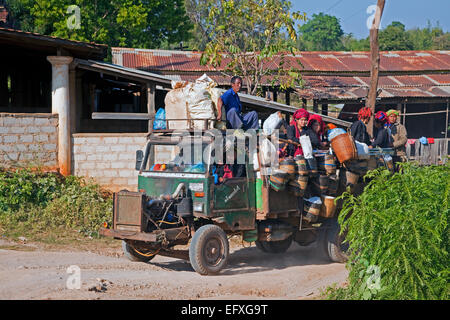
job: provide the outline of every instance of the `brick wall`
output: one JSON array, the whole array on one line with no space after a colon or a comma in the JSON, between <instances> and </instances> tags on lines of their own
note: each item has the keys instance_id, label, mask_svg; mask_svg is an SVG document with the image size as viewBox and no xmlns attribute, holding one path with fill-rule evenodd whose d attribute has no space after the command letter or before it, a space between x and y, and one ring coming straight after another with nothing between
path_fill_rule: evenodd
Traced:
<instances>
[{"instance_id":1,"label":"brick wall","mask_svg":"<svg viewBox=\"0 0 450 320\"><path fill-rule=\"evenodd\" d=\"M20 114L0 113L0 167L19 167L30 166L35 167L39 166L49 170L56 170L58 166L57 160L58 140L58 115L48 114Z\"/></svg>"},{"instance_id":2,"label":"brick wall","mask_svg":"<svg viewBox=\"0 0 450 320\"><path fill-rule=\"evenodd\" d=\"M136 150L140 150L145 151L146 141L146 134L142 133L80 133L72 135L72 144L73 148L72 161L73 175L88 177L92 178L98 183L113 191L118 191L122 189L127 189L131 191L136 191L137 187L137 177L138 173L135 169L135 162Z\"/></svg>"}]
</instances>

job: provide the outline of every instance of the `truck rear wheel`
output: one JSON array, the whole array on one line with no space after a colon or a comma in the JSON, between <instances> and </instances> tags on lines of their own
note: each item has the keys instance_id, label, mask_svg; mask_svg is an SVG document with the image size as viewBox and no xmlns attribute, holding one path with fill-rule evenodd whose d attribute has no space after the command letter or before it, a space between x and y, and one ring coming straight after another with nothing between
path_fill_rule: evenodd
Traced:
<instances>
[{"instance_id":1,"label":"truck rear wheel","mask_svg":"<svg viewBox=\"0 0 450 320\"><path fill-rule=\"evenodd\" d=\"M227 262L229 254L229 243L225 232L219 227L215 225L209 224L201 227L196 231L192 239L189 250L189 257L191 265L196 272L202 275L218 274L225 266Z\"/></svg>"},{"instance_id":2,"label":"truck rear wheel","mask_svg":"<svg viewBox=\"0 0 450 320\"><path fill-rule=\"evenodd\" d=\"M145 251L137 250L132 244L127 242L123 240L122 243L122 247L124 254L129 260L134 261L143 262L147 262L154 258L157 255L152 252L147 250Z\"/></svg>"},{"instance_id":3,"label":"truck rear wheel","mask_svg":"<svg viewBox=\"0 0 450 320\"><path fill-rule=\"evenodd\" d=\"M347 255L348 247L348 243L344 243L345 235L346 234L340 235L340 227L337 219L331 219L325 224L328 228L324 230L324 247L326 253L330 259L334 262L343 263L348 260L348 253Z\"/></svg>"},{"instance_id":4,"label":"truck rear wheel","mask_svg":"<svg viewBox=\"0 0 450 320\"><path fill-rule=\"evenodd\" d=\"M278 253L283 253L287 251L290 246L292 242L292 236L290 236L284 240L278 241L259 241L255 242L256 246L261 250L264 252L277 254Z\"/></svg>"}]
</instances>

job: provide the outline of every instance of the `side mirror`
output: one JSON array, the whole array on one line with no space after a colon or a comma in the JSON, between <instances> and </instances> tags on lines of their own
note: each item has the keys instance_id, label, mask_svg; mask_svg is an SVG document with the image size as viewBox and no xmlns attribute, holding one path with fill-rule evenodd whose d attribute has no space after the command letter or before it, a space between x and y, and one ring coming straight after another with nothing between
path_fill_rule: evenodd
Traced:
<instances>
[{"instance_id":1,"label":"side mirror","mask_svg":"<svg viewBox=\"0 0 450 320\"><path fill-rule=\"evenodd\" d=\"M144 156L144 154L142 150L137 150L136 153L136 160L135 169L138 171L140 171Z\"/></svg>"}]
</instances>

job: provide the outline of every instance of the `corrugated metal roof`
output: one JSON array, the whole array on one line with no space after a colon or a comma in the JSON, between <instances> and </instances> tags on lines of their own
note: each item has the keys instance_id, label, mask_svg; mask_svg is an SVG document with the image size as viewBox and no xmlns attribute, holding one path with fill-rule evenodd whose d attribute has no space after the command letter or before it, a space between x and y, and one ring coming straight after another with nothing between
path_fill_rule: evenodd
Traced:
<instances>
[{"instance_id":1,"label":"corrugated metal roof","mask_svg":"<svg viewBox=\"0 0 450 320\"><path fill-rule=\"evenodd\" d=\"M450 97L450 72L449 74L435 75L434 74L390 76L380 76L378 86L382 90L379 98L406 97ZM301 98L315 99L343 100L365 98L369 90L370 78L366 77L346 77L338 76L334 77L328 76L304 76L305 86L297 91Z\"/></svg>"},{"instance_id":2,"label":"corrugated metal roof","mask_svg":"<svg viewBox=\"0 0 450 320\"><path fill-rule=\"evenodd\" d=\"M13 45L26 48L30 48L32 50L54 50L61 48L68 50L76 57L83 58L102 59L106 57L108 45L86 42L71 40L29 32L7 28L0 27L0 46L8 46Z\"/></svg>"},{"instance_id":3,"label":"corrugated metal roof","mask_svg":"<svg viewBox=\"0 0 450 320\"><path fill-rule=\"evenodd\" d=\"M200 72L213 71L212 67L204 65L200 65L201 52L142 49L118 48L112 48L113 62L131 68L144 68L150 70L190 72ZM305 71L350 72L366 72L370 70L370 52L314 52L299 52L294 56L290 54L286 55L287 59L287 65L297 65L296 59L299 59L303 65ZM450 71L450 51L393 51L391 52L380 52L380 71L401 72L429 70L441 70ZM221 71L226 64L226 60L222 64L222 68L217 68ZM272 64L277 64L277 58L274 58Z\"/></svg>"},{"instance_id":4,"label":"corrugated metal roof","mask_svg":"<svg viewBox=\"0 0 450 320\"><path fill-rule=\"evenodd\" d=\"M370 82L370 70L371 64L369 52L298 52L294 55L288 55L286 66L298 66L297 58L302 63L305 86L297 91L300 97L310 99L329 99L342 100L366 98ZM390 52L380 52L380 71L379 86L382 90L380 98L400 97L450 97L450 51L392 51ZM201 52L119 48L112 48L113 62L127 67L150 71L166 75L179 80L194 81L205 72L220 85L229 85L229 79L220 72L223 68L216 70L209 66L200 65ZM265 67L274 68L280 59L276 57ZM267 85L271 83L270 78L265 78L262 82ZM222 65L226 64L225 60Z\"/></svg>"},{"instance_id":5,"label":"corrugated metal roof","mask_svg":"<svg viewBox=\"0 0 450 320\"><path fill-rule=\"evenodd\" d=\"M85 69L99 72L103 72L109 74L126 78L131 78L146 82L148 81L155 82L158 84L168 88L171 86L171 78L157 74L147 72L104 62L99 61L79 59L75 59L74 61L77 67Z\"/></svg>"}]
</instances>

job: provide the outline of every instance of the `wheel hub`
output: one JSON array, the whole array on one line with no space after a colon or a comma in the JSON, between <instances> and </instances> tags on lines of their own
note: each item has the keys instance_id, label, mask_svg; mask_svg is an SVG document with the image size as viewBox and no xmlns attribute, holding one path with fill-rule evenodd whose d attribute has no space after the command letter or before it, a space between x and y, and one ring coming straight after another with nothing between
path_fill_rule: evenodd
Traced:
<instances>
[{"instance_id":1,"label":"wheel hub","mask_svg":"<svg viewBox=\"0 0 450 320\"><path fill-rule=\"evenodd\" d=\"M205 254L206 262L210 265L217 265L222 260L223 254L223 247L221 242L219 239L213 238L215 239L210 239L207 243L205 247Z\"/></svg>"}]
</instances>

